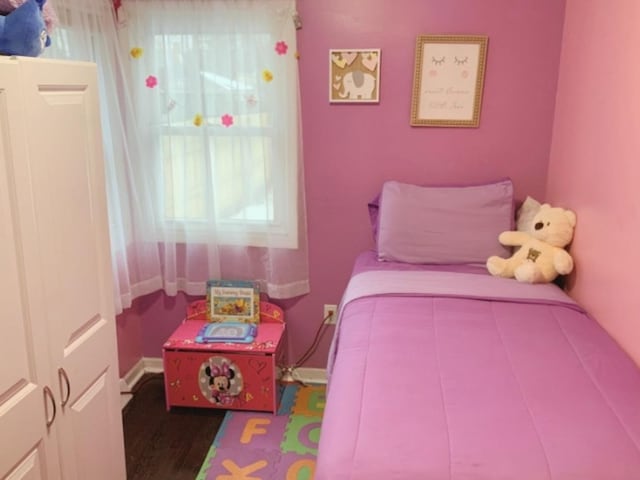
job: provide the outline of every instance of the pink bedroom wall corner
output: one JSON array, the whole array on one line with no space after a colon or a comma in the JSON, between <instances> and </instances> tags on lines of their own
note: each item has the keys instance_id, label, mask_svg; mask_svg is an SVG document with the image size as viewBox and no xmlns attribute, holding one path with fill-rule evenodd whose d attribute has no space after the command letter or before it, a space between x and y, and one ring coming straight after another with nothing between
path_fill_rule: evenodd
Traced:
<instances>
[{"instance_id":1,"label":"pink bedroom wall corner","mask_svg":"<svg viewBox=\"0 0 640 480\"><path fill-rule=\"evenodd\" d=\"M567 4L547 191L549 201L576 211L578 220L571 251L577 267L569 282L570 292L612 335L640 366L640 299L636 290L635 267L640 264L640 199L637 182L640 177L640 141L637 118L640 113L640 65L628 59L637 57L640 50L640 30L636 27L640 16L640 3L633 0L614 2L568 0Z\"/></svg>"},{"instance_id":2,"label":"pink bedroom wall corner","mask_svg":"<svg viewBox=\"0 0 640 480\"><path fill-rule=\"evenodd\" d=\"M138 362L143 357L142 336L142 320L141 316L136 309L128 309L116 317L117 338L119 367L119 377L124 378L129 371L131 371Z\"/></svg>"}]
</instances>

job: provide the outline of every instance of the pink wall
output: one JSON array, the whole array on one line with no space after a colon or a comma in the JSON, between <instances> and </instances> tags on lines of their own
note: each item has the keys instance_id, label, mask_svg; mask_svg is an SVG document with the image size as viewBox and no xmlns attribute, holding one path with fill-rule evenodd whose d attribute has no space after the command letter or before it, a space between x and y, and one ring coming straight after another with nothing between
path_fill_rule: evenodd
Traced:
<instances>
[{"instance_id":1,"label":"pink wall","mask_svg":"<svg viewBox=\"0 0 640 480\"><path fill-rule=\"evenodd\" d=\"M640 177L640 124L636 115L640 115L640 64L635 61L640 43L640 3L635 0L608 2L597 0L567 0L567 6L548 185L548 198L554 203L574 209L579 217L571 252L576 261L576 270L570 281L570 291L640 364L640 327L638 323L640 303L634 269L640 264L640 196L637 182Z\"/></svg>"},{"instance_id":2,"label":"pink wall","mask_svg":"<svg viewBox=\"0 0 640 480\"><path fill-rule=\"evenodd\" d=\"M398 2L383 0L303 0L298 2L304 25L299 34L299 42L307 206L310 242L311 294L297 300L284 303L288 323L292 358L298 358L311 341L322 316L323 303L338 303L349 276L355 256L372 245L366 205L387 178L419 183L481 182L509 176L514 180L518 198L528 195L542 197L545 191L564 11L564 1L554 0L405 0ZM417 34L483 34L489 37L484 96L480 128L410 128L409 119L416 38ZM376 105L328 104L328 52L330 48L381 48L381 102ZM184 315L184 302L171 303L162 295L155 295L141 312L143 355L159 357L162 341ZM316 355L306 365L324 367L330 335L329 331Z\"/></svg>"},{"instance_id":3,"label":"pink wall","mask_svg":"<svg viewBox=\"0 0 640 480\"><path fill-rule=\"evenodd\" d=\"M119 372L121 378L135 366L141 357L161 357L163 344L184 317L188 302L197 299L180 293L174 297L170 297L161 292L157 292L134 300L132 307L117 317L117 334L119 357Z\"/></svg>"},{"instance_id":4,"label":"pink wall","mask_svg":"<svg viewBox=\"0 0 640 480\"><path fill-rule=\"evenodd\" d=\"M117 339L119 362L119 375L121 379L124 375L131 370L142 356L143 348L142 322L141 315L137 308L137 301L132 308L127 310L117 317L116 321L117 331Z\"/></svg>"}]
</instances>

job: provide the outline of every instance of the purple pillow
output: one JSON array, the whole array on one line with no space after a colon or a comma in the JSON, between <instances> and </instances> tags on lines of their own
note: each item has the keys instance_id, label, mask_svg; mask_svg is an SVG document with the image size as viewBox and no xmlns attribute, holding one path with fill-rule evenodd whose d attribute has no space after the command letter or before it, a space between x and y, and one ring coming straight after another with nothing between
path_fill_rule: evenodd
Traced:
<instances>
[{"instance_id":1,"label":"purple pillow","mask_svg":"<svg viewBox=\"0 0 640 480\"><path fill-rule=\"evenodd\" d=\"M499 233L513 228L513 186L511 180L507 179L497 182L483 185L450 187L426 187L391 181L385 182L380 196L377 214L377 248L379 260L412 263L456 264L463 263L485 263L489 255L510 256L510 251L498 242ZM373 220L375 207L370 204L369 211Z\"/></svg>"}]
</instances>

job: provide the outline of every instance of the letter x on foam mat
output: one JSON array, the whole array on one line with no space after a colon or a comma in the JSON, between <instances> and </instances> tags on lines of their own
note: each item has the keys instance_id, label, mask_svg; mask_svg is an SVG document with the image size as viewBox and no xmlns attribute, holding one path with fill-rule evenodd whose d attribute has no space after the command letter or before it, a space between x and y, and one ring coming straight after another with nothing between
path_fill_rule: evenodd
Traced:
<instances>
[{"instance_id":1,"label":"letter x on foam mat","mask_svg":"<svg viewBox=\"0 0 640 480\"><path fill-rule=\"evenodd\" d=\"M241 480L245 479L276 480L288 479L309 480L313 478L321 423L325 402L325 385L287 385L284 390L280 407L277 415L260 412L228 411L201 468L196 480Z\"/></svg>"}]
</instances>

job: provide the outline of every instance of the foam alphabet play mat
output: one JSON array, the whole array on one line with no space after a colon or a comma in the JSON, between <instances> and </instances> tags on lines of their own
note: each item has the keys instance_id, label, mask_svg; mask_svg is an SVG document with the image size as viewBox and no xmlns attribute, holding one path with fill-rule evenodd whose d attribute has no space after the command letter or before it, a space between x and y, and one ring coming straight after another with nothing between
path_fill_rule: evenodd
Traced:
<instances>
[{"instance_id":1,"label":"foam alphabet play mat","mask_svg":"<svg viewBox=\"0 0 640 480\"><path fill-rule=\"evenodd\" d=\"M270 413L237 411L228 411L202 466L197 480L223 480L245 478L265 480L280 480L285 479L312 480L315 469L315 461L325 400L325 385L287 385L284 390L280 410L276 416Z\"/></svg>"}]
</instances>

